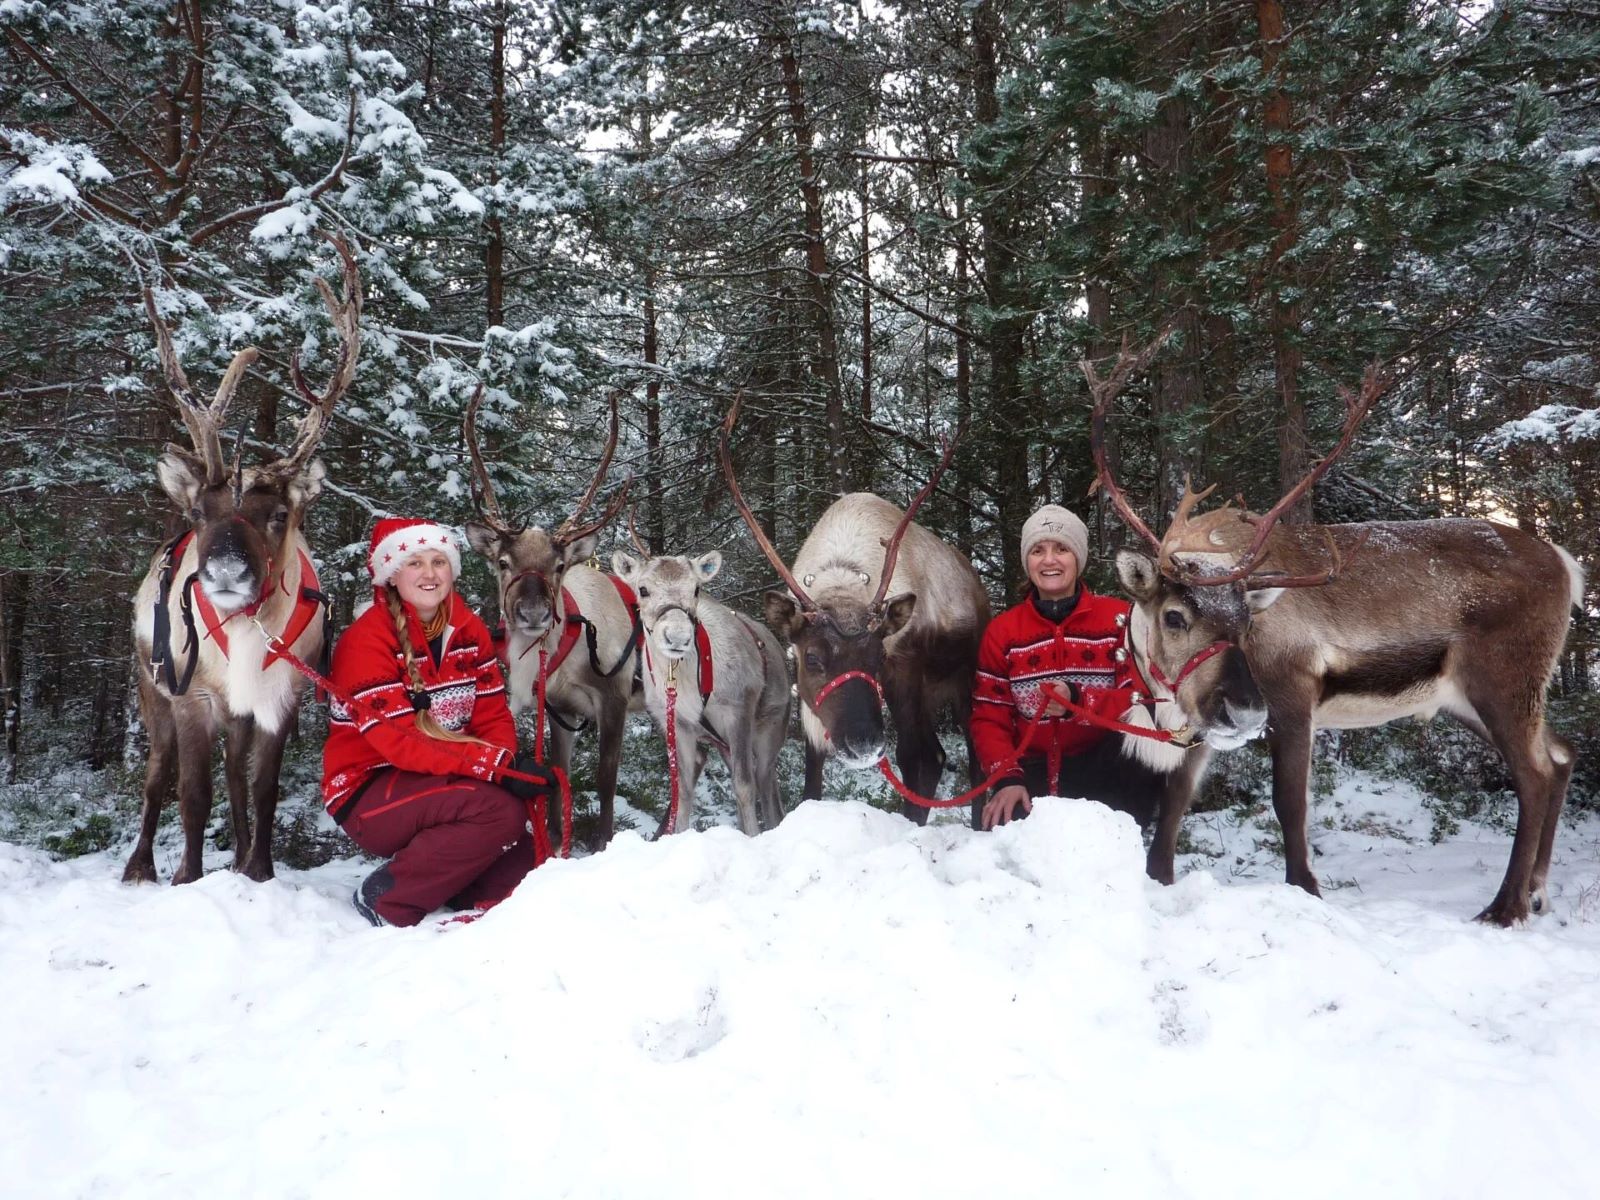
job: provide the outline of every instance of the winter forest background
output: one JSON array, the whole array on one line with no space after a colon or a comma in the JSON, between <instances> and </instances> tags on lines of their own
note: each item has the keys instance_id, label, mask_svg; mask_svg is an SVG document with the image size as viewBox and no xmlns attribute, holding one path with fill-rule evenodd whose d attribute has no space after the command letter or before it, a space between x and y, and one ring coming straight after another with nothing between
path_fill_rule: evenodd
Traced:
<instances>
[{"instance_id":1,"label":"winter forest background","mask_svg":"<svg viewBox=\"0 0 1600 1200\"><path fill-rule=\"evenodd\" d=\"M1119 401L1112 449L1129 495L1149 518L1171 513L1187 472L1263 509L1335 439L1343 387L1383 359L1399 380L1301 518L1340 520L1492 515L1533 529L1575 553L1591 581L1553 688L1550 719L1581 748L1569 803L1600 805L1596 624L1600 592L1600 8L1593 2L943 0L915 3L425 0L318 5L294 0L0 0L0 515L0 665L6 783L0 835L70 853L114 845L132 824L144 754L133 701L129 599L168 525L152 464L181 426L160 378L139 289L154 282L191 378L210 386L242 345L262 348L232 413L253 444L282 446L299 408L286 365L298 348L313 379L327 369L330 333L311 278L335 273L323 232L344 232L356 247L367 291L360 372L322 448L331 484L308 521L340 628L366 590L362 555L373 516L394 511L459 523L472 514L461 415L477 383L488 383L483 435L503 506L547 523L565 516L595 469L608 394L621 390L624 433L611 480L633 474L639 531L657 551L730 554L714 592L751 612L772 574L746 537L715 464L715 428L737 390L746 398L734 449L746 495L786 556L837 491L872 488L902 503L931 470L940 432L970 429L922 520L970 555L997 601L1015 593L1019 525L1046 498L1084 512L1093 533L1092 585L1112 589L1107 553L1128 535L1088 489L1087 393L1075 364L1175 322L1179 337ZM1499 759L1439 723L1327 737L1327 755L1403 768L1432 799L1436 827L1510 803ZM289 766L279 854L330 852L312 826L322 713L307 704ZM1262 754L1227 755L1204 803L1258 801ZM640 724L623 791L636 808L660 810L664 777L641 766L661 751ZM463 589L492 606L488 570L474 561Z\"/></svg>"}]
</instances>

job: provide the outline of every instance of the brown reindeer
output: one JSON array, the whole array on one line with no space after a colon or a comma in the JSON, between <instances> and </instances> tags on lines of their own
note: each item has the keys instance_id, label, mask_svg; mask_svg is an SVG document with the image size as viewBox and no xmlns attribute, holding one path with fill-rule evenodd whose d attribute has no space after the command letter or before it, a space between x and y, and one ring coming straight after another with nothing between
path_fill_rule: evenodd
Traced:
<instances>
[{"instance_id":1,"label":"brown reindeer","mask_svg":"<svg viewBox=\"0 0 1600 1200\"><path fill-rule=\"evenodd\" d=\"M588 723L598 725L599 757L596 783L600 807L599 843L603 846L613 837L615 792L627 711L643 706L634 686L639 649L637 615L632 603L606 574L586 563L595 555L599 531L616 516L629 488L625 482L597 520L581 521L603 483L618 437L617 397L612 397L609 435L597 471L573 513L555 530L511 522L502 515L476 437L476 416L483 392L481 386L468 407L465 430L482 520L467 522L466 531L473 548L494 566L498 578L500 612L506 629L507 676L511 707L517 714L533 706L542 650L549 664L546 691L552 763L565 771L570 765L574 734Z\"/></svg>"},{"instance_id":2,"label":"brown reindeer","mask_svg":"<svg viewBox=\"0 0 1600 1200\"><path fill-rule=\"evenodd\" d=\"M854 677L831 687L840 677L857 671L878 681L896 729L898 766L906 785L922 796L933 796L946 761L936 728L940 713L950 710L969 739L972 686L980 637L990 615L988 598L970 562L912 519L950 461L954 446L948 445L938 469L904 511L874 493L845 494L825 511L802 546L791 572L762 530L739 490L727 444L741 404L737 398L723 423L720 447L722 466L736 504L753 536L789 590L765 594L766 623L793 648L806 744L805 800L821 798L823 762L830 752L854 770L875 765L885 755L886 733L879 696L871 685ZM920 825L926 822L928 809L905 802L901 811Z\"/></svg>"},{"instance_id":3,"label":"brown reindeer","mask_svg":"<svg viewBox=\"0 0 1600 1200\"><path fill-rule=\"evenodd\" d=\"M1510 768L1518 800L1517 827L1506 875L1479 920L1510 926L1547 907L1546 884L1554 838L1574 760L1573 748L1544 724L1544 694L1565 638L1570 608L1582 602L1582 572L1568 552L1515 527L1484 519L1285 526L1279 519L1337 459L1388 384L1376 369L1368 371L1359 393L1345 392L1346 418L1338 445L1262 518L1231 507L1194 515L1205 495L1187 489L1167 533L1157 538L1132 511L1104 461L1102 428L1113 397L1138 357L1124 348L1111 375L1103 381L1087 361L1081 365L1095 399L1092 436L1100 479L1120 516L1149 546L1153 556L1126 549L1118 555L1118 575L1135 602L1134 646L1163 673L1172 677L1208 645L1240 647L1268 709L1274 805L1284 836L1287 881L1320 895L1310 858L1306 825L1309 770L1314 729L1368 727L1411 715L1425 719L1442 710L1496 747ZM1171 882L1176 838L1189 795L1170 791L1148 856L1151 877Z\"/></svg>"},{"instance_id":4,"label":"brown reindeer","mask_svg":"<svg viewBox=\"0 0 1600 1200\"><path fill-rule=\"evenodd\" d=\"M211 753L219 730L225 730L225 773L232 818L235 869L257 882L273 878L272 836L283 747L305 685L291 665L267 651L264 629L283 641L302 660L315 659L323 648L325 611L301 528L304 512L321 490L326 468L313 456L335 404L353 379L359 351L360 278L348 247L340 240L344 300L321 278L316 281L341 342L331 381L320 396L306 383L296 354L290 363L293 382L309 404L288 455L261 466L244 465L242 437L230 469L220 442L226 409L257 351L252 347L236 353L210 404L201 403L190 387L149 289L144 294L164 374L190 434L193 451L170 444L157 469L162 486L190 529L155 558L135 597L134 630L140 665L140 706L152 743L145 781L140 835L122 876L125 882L154 882L153 841L162 804L176 779L185 843L173 884L192 882L202 874L202 837L212 806Z\"/></svg>"}]
</instances>

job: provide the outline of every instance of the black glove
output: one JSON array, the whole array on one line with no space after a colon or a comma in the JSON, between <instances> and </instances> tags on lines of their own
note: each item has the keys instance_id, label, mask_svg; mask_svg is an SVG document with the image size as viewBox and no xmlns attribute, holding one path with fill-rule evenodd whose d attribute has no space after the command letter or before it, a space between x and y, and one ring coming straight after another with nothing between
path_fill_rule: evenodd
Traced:
<instances>
[{"instance_id":1,"label":"black glove","mask_svg":"<svg viewBox=\"0 0 1600 1200\"><path fill-rule=\"evenodd\" d=\"M502 785L516 797L526 802L542 797L549 798L556 793L557 779L553 769L537 762L533 753L525 751L518 754L513 764L513 769L523 774L535 777L540 782L509 776L502 778Z\"/></svg>"}]
</instances>

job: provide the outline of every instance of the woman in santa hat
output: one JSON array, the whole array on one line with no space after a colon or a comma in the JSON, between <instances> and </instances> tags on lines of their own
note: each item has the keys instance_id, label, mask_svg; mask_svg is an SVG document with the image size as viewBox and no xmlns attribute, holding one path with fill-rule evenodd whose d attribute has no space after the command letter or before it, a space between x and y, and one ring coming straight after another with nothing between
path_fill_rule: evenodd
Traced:
<instances>
[{"instance_id":1,"label":"woman in santa hat","mask_svg":"<svg viewBox=\"0 0 1600 1200\"><path fill-rule=\"evenodd\" d=\"M350 704L330 700L330 728L324 751L323 799L331 815L363 850L389 859L357 887L352 902L374 925L412 926L440 906L484 907L504 899L536 864L537 855L523 800L549 788L550 777L532 762L517 762L515 727L490 634L453 587L461 566L456 534L435 522L385 517L373 529L368 561L376 601L341 635L333 654L329 678ZM543 785L502 778L512 766L547 780Z\"/></svg>"}]
</instances>

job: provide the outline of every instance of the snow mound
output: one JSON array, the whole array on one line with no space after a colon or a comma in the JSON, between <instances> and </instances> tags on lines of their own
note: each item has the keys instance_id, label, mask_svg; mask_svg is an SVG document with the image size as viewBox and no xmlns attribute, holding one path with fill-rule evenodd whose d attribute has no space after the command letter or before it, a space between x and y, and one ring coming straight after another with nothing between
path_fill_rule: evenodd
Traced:
<instances>
[{"instance_id":1,"label":"snow mound","mask_svg":"<svg viewBox=\"0 0 1600 1200\"><path fill-rule=\"evenodd\" d=\"M187 888L123 888L108 856L55 865L36 853L0 845L0 977L5 978L1 1174L20 1194L148 1196L827 1196L1269 1196L1287 1183L1310 1197L1483 1195L1525 1182L1524 1139L1538 1138L1542 1196L1586 1196L1594 1167L1592 1078L1600 1061L1600 932L1582 923L1499 932L1390 899L1369 909L1319 901L1279 884L1226 885L1198 872L1165 889L1144 880L1141 839L1129 819L1080 800L1040 800L1030 818L984 835L951 824L922 828L856 803L806 803L760 839L719 828L651 843L624 832L604 854L543 866L506 902L473 924L372 931L347 906L351 863L257 886L220 871Z\"/></svg>"}]
</instances>

